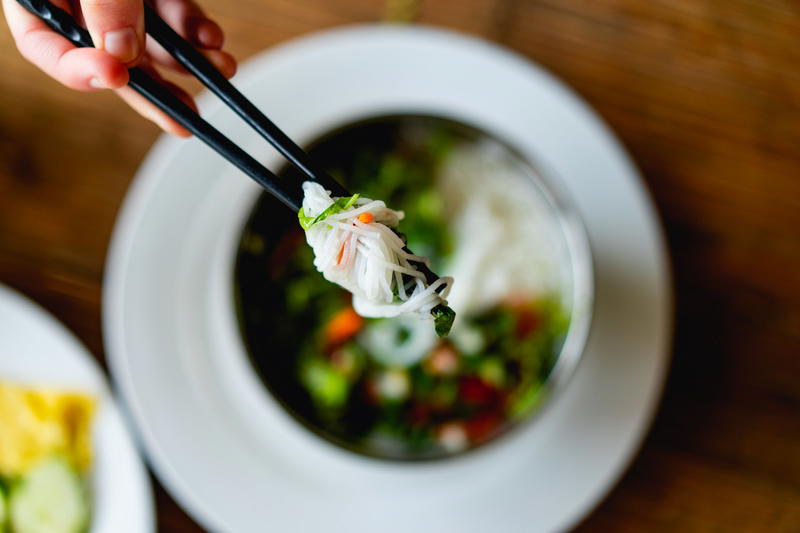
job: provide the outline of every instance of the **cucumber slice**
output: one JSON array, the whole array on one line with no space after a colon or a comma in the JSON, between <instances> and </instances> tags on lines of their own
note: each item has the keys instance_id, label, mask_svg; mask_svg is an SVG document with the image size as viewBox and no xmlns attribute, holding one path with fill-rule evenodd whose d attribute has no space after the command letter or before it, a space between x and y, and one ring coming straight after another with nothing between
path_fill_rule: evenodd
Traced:
<instances>
[{"instance_id":1,"label":"cucumber slice","mask_svg":"<svg viewBox=\"0 0 800 533\"><path fill-rule=\"evenodd\" d=\"M89 506L81 478L65 459L54 457L45 460L30 470L16 483L11 488L8 502L11 531L15 533L80 533L86 530L89 518Z\"/></svg>"}]
</instances>

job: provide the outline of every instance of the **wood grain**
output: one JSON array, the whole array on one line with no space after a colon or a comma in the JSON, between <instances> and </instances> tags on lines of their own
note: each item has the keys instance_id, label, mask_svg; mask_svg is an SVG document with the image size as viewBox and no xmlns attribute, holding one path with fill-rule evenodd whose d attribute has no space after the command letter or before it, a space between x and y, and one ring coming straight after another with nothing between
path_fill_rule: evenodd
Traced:
<instances>
[{"instance_id":1,"label":"wood grain","mask_svg":"<svg viewBox=\"0 0 800 533\"><path fill-rule=\"evenodd\" d=\"M587 531L800 531L800 26L800 3L788 0L427 0L420 3L419 22L454 28L495 40L542 64L582 94L618 134L638 163L664 220L676 277L677 320L673 367L662 407L640 455L611 495L577 530ZM109 94L83 95L63 89L12 53L11 37L3 29L0 44L8 52L0 56L0 280L40 301L79 335L101 362L103 357L100 329L100 296L104 259L114 220L129 181L158 132ZM205 0L204 5L227 30L229 49L243 59L278 42L330 26L383 19L385 3L365 0ZM201 531L160 488L157 498L159 529L166 532Z\"/></svg>"}]
</instances>

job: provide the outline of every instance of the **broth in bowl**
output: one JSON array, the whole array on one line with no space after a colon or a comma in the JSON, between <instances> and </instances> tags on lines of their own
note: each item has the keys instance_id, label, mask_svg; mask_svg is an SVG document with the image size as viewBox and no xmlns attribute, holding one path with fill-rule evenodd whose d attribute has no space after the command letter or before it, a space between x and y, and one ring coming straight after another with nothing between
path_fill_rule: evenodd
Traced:
<instances>
[{"instance_id":1,"label":"broth in bowl","mask_svg":"<svg viewBox=\"0 0 800 533\"><path fill-rule=\"evenodd\" d=\"M403 210L405 215L398 228L411 250L430 259L432 270L455 278L448 301L457 314L450 336L438 339L429 321L413 316L377 319L362 318L354 310L349 292L325 280L312 264L313 256L295 216L266 193L259 199L242 233L235 269L235 292L241 332L253 366L276 399L305 426L334 443L363 454L389 459L431 459L453 455L486 443L537 411L547 396L563 347L576 319L574 262L569 238L555 199L531 165L506 145L472 127L435 117L399 116L372 119L337 130L311 145L310 156L349 189ZM293 168L280 173L287 179L303 181Z\"/></svg>"}]
</instances>

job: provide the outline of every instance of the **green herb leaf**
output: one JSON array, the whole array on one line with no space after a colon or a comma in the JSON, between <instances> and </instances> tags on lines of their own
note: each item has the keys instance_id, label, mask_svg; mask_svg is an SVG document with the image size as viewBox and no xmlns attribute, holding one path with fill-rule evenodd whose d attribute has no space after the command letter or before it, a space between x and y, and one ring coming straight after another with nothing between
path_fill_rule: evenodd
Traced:
<instances>
[{"instance_id":1,"label":"green herb leaf","mask_svg":"<svg viewBox=\"0 0 800 533\"><path fill-rule=\"evenodd\" d=\"M439 304L430 311L434 318L434 325L437 336L442 337L446 336L451 330L456 314L454 310L447 306Z\"/></svg>"},{"instance_id":2,"label":"green herb leaf","mask_svg":"<svg viewBox=\"0 0 800 533\"><path fill-rule=\"evenodd\" d=\"M336 198L332 204L316 217L306 216L302 207L298 212L298 219L301 226L304 230L308 230L315 224L323 220L332 215L348 209L357 201L361 194L354 194L353 196Z\"/></svg>"}]
</instances>

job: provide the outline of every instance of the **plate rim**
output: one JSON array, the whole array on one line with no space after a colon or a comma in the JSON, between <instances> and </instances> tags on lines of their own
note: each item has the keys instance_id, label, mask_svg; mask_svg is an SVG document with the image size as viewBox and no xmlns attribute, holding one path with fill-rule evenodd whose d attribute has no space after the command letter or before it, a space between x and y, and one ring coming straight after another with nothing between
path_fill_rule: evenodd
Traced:
<instances>
[{"instance_id":1,"label":"plate rim","mask_svg":"<svg viewBox=\"0 0 800 533\"><path fill-rule=\"evenodd\" d=\"M129 478L124 481L141 494L140 507L135 513L141 517L143 528L140 533L156 532L155 498L146 467L134 432L115 396L108 377L90 351L78 336L44 306L26 294L8 285L0 283L0 306L14 308L18 314L58 344L64 347L66 365L78 365L84 369L79 371L96 384L91 386L92 393L98 395L102 404L102 410L95 419L92 434L94 450L93 455L96 462L101 454L105 456L117 455L115 451L109 450L100 451L101 431L107 432L113 430L115 425L119 430L119 434L129 448L133 468L137 471L141 482L133 482ZM46 387L50 384L34 379L19 379L11 377L11 382ZM106 522L99 524L92 518L88 533L107 533L99 528L103 525L110 525ZM94 467L90 473L91 478L102 475ZM56 383L51 386L71 388L68 384ZM98 503L97 496L91 495L92 506ZM92 486L93 492L102 488ZM121 528L122 524L109 524ZM5 376L0 376L0 380L5 380ZM116 531L129 531L124 528ZM93 517L97 511L92 510Z\"/></svg>"},{"instance_id":2,"label":"plate rim","mask_svg":"<svg viewBox=\"0 0 800 533\"><path fill-rule=\"evenodd\" d=\"M392 28L370 24L358 24L334 28L292 39L256 55L242 68L239 80L244 85L251 83L262 63L282 55L295 53L299 49L317 46L356 34L369 35L375 33L413 33L437 40L451 40L458 46L464 44L485 49L495 56L518 63L521 68L536 71L538 75L569 96L572 103L581 109L586 118L602 131L609 147L635 178L632 184L653 221L656 234L657 262L664 292L661 329L664 333L664 345L659 347L655 381L649 392L641 421L631 435L628 449L623 451L625 457L605 482L602 490L598 490L578 514L565 521L565 527L573 527L588 516L619 482L634 460L654 420L668 374L674 319L671 263L666 245L664 228L651 194L636 167L612 131L573 89L517 52L479 38L450 30L420 25L408 28ZM117 334L122 313L122 293L130 248L130 241L136 230L137 212L146 202L159 181L151 177L167 167L180 151L179 140L162 136L147 155L128 191L115 225L105 270L103 297L103 336L112 379L121 394L123 409L130 413L136 429L141 435L148 462L162 483L192 516L208 526L222 523L213 513L194 502L191 490L174 470L144 421L146 417L135 400L135 386L130 375L125 375L122 355L125 350L123 339ZM201 108L206 112L216 112L223 105L205 93L200 99Z\"/></svg>"}]
</instances>

